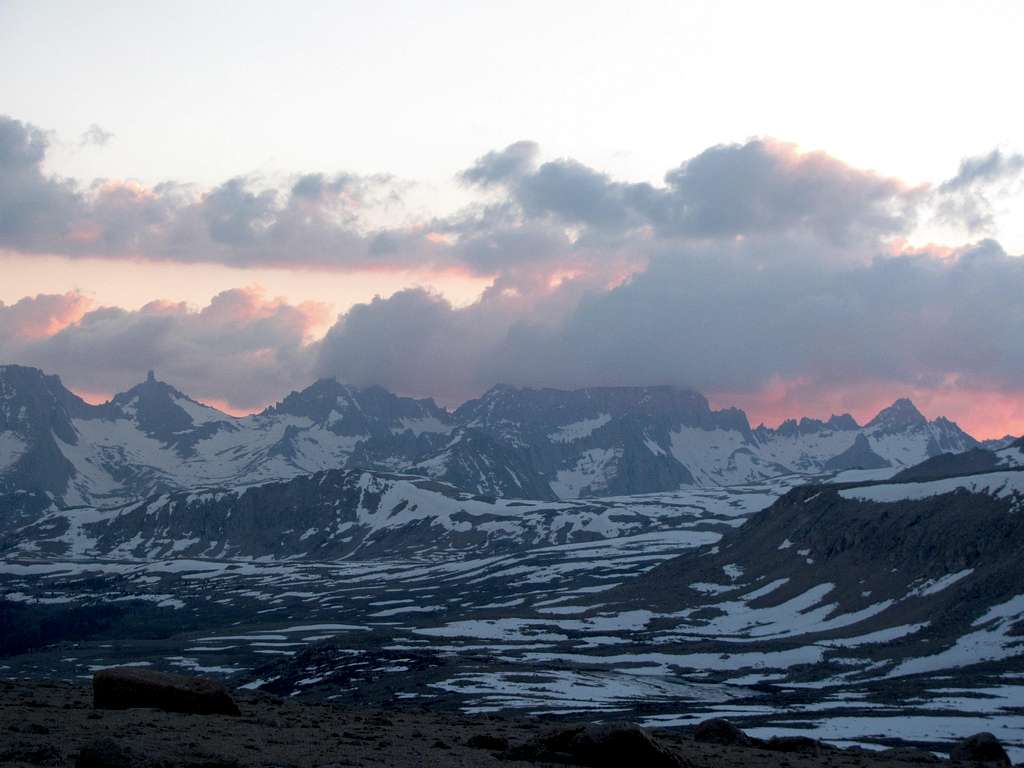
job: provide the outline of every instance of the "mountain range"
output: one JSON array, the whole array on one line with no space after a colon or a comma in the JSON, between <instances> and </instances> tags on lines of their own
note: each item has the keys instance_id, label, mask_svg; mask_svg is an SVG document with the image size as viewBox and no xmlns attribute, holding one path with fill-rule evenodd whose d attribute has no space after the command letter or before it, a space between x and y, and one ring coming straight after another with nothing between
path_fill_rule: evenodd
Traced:
<instances>
[{"instance_id":1,"label":"mountain range","mask_svg":"<svg viewBox=\"0 0 1024 768\"><path fill-rule=\"evenodd\" d=\"M1018 722L1024 614L1020 549L1024 542L1024 438L980 443L947 419L927 420L909 400L898 400L862 426L848 415L752 428L742 410L714 410L700 393L673 387L601 388L567 391L499 386L452 411L385 391L322 380L255 415L233 418L152 377L101 405L89 405L39 369L0 366L0 624L30 652L4 658L11 675L71 676L122 663L215 672L247 688L345 701L433 701L485 711L576 712L641 714L660 724L689 722L698 706L708 717L750 712L761 728L812 722L847 736L879 735L930 712L942 734L956 712L989 717L1024 749Z\"/></svg>"},{"instance_id":2,"label":"mountain range","mask_svg":"<svg viewBox=\"0 0 1024 768\"><path fill-rule=\"evenodd\" d=\"M745 412L734 408L714 410L699 392L670 386L590 388L570 391L499 386L449 412L431 400L399 397L379 387L353 388L331 379L320 380L259 413L238 418L196 401L150 374L146 380L100 405L89 404L63 386L59 378L31 367L0 365L0 490L42 492L58 506L114 506L153 495L202 488L242 488L341 468L407 474L443 482L465 492L486 496L548 500L641 494L691 487L731 486L783 475L868 470L884 476L941 454L966 452L982 445L947 418L928 421L909 400L899 399L862 427L849 415L785 421L777 428L751 427Z\"/></svg>"}]
</instances>

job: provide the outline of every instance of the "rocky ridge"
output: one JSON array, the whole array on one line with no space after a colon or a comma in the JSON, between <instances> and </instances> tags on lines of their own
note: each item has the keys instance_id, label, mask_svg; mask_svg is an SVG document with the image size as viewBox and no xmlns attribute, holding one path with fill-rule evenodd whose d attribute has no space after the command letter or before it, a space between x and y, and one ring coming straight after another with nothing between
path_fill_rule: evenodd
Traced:
<instances>
[{"instance_id":1,"label":"rocky ridge","mask_svg":"<svg viewBox=\"0 0 1024 768\"><path fill-rule=\"evenodd\" d=\"M747 483L787 474L810 474L856 468L897 471L944 452L961 452L978 446L975 440L944 418L927 421L908 400L898 400L862 428L848 415L785 422L777 429L751 428L745 414L737 409L714 410L699 393L675 387L605 387L568 391L498 386L450 413L431 401L396 396L378 387L356 389L323 379L260 413L239 419L200 403L153 377L101 405L90 405L63 387L58 378L30 368L0 365L0 490L44 492L59 506L116 506L131 500L198 487L244 487L340 468L411 473L444 481L476 495L547 500L659 492L687 486L708 487Z\"/></svg>"}]
</instances>

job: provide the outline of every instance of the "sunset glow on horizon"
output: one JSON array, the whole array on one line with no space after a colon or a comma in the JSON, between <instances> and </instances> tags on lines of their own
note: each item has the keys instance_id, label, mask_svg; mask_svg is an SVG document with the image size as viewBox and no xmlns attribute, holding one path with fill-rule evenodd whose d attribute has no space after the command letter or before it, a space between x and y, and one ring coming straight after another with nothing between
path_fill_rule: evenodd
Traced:
<instances>
[{"instance_id":1,"label":"sunset glow on horizon","mask_svg":"<svg viewBox=\"0 0 1024 768\"><path fill-rule=\"evenodd\" d=\"M753 423L849 411L862 422L898 397L909 395L928 416L947 416L981 437L1023 432L1024 148L1018 142L1024 107L983 73L1011 68L1021 18L1014 3L992 2L983 13L949 5L868 3L844 15L842 35L821 5L795 0L776 9L749 3L646 4L631 15L613 3L579 4L575 15L528 4L517 12L444 3L430 10L397 0L388 14L349 3L313 3L293 32L304 57L285 56L276 5L257 1L243 15L192 2L173 13L148 1L123 10L64 8L66 27L118 36L121 45L87 52L92 74L108 85L100 90L31 43L43 33L73 61L87 38L51 29L29 3L9 3L0 12L0 66L30 74L5 84L0 134L0 361L40 366L80 393L115 393L140 381L149 367L194 398L234 414L251 413L324 375L455 405L497 383L568 388L668 383L705 392L715 405L744 407ZM235 65L223 66L223 44L239 38L265 40L265 50L239 45ZM504 41L495 47L467 33L499 22ZM934 56L937 46L957 50L987 34L969 57ZM932 115L942 106L943 121L881 120L879 115ZM168 53L182 34L196 42L186 60ZM858 56L864 39L889 56ZM382 45L402 54L380 62ZM437 45L415 32L433 28Z\"/></svg>"}]
</instances>

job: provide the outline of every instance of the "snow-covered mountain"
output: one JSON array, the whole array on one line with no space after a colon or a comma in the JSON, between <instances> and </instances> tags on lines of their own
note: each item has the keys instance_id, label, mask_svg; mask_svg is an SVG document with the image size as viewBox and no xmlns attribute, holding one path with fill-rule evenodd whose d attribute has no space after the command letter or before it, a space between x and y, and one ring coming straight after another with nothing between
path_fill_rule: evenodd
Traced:
<instances>
[{"instance_id":1,"label":"snow-covered mountain","mask_svg":"<svg viewBox=\"0 0 1024 768\"><path fill-rule=\"evenodd\" d=\"M448 413L430 401L397 397L379 388L355 389L324 379L261 413L238 418L197 402L151 375L147 380L100 406L89 405L63 387L58 378L30 368L0 366L0 474L12 488L48 490L62 504L116 503L157 493L214 485L246 486L346 466L358 446L371 454L376 446L386 446L399 464L441 445L452 427Z\"/></svg>"},{"instance_id":2,"label":"snow-covered mountain","mask_svg":"<svg viewBox=\"0 0 1024 768\"><path fill-rule=\"evenodd\" d=\"M774 430L758 427L756 434L761 444L761 455L796 472L815 472L826 470L897 468L909 467L942 453L959 453L979 446L978 442L946 418L940 417L929 422L908 399L898 399L861 428L849 415L833 416L827 423L811 419L785 422Z\"/></svg>"},{"instance_id":3,"label":"snow-covered mountain","mask_svg":"<svg viewBox=\"0 0 1024 768\"><path fill-rule=\"evenodd\" d=\"M90 405L38 369L0 365L0 491L37 490L47 492L60 505L116 505L153 495L204 487L239 488L345 467L409 473L445 481L470 493L506 498L563 499L669 491L684 487L726 486L790 474L809 474L850 469L898 470L944 452L961 452L978 446L976 441L945 418L927 421L908 400L899 400L862 428L849 415L785 422L777 429L751 428L744 412L736 409L713 410L701 394L676 387L603 387L568 391L500 386L450 412L427 400L399 397L378 387L359 389L323 379L260 413L237 418L196 401L153 376L102 405Z\"/></svg>"},{"instance_id":4,"label":"snow-covered mountain","mask_svg":"<svg viewBox=\"0 0 1024 768\"><path fill-rule=\"evenodd\" d=\"M522 389L500 386L455 410L454 419L528 452L533 465L560 498L664 491L684 485L711 486L753 482L785 474L814 474L831 471L892 468L893 472L944 452L960 452L977 446L978 442L945 417L929 422L909 400L899 399L862 427L848 414L822 421L808 418L786 421L775 430L762 426L752 431L744 411L733 408L715 411L701 394L673 387L636 387L592 388L569 392L550 389Z\"/></svg>"}]
</instances>

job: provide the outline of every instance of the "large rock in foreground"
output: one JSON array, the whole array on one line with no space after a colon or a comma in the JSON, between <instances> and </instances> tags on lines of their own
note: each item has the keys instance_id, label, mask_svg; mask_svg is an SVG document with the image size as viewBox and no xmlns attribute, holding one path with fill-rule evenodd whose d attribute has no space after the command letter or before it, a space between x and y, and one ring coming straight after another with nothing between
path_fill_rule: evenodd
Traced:
<instances>
[{"instance_id":1,"label":"large rock in foreground","mask_svg":"<svg viewBox=\"0 0 1024 768\"><path fill-rule=\"evenodd\" d=\"M240 715L237 706L223 685L207 678L183 676L136 668L113 668L98 671L93 677L93 702L96 709L154 708L172 712L206 715L214 714L229 715Z\"/></svg>"},{"instance_id":2,"label":"large rock in foreground","mask_svg":"<svg viewBox=\"0 0 1024 768\"><path fill-rule=\"evenodd\" d=\"M643 766L647 768L685 768L689 764L665 747L644 730L636 726L621 724L602 724L571 727L544 734L504 754L509 759L556 763L585 766L592 768L616 768L627 765Z\"/></svg>"},{"instance_id":3,"label":"large rock in foreground","mask_svg":"<svg viewBox=\"0 0 1024 768\"><path fill-rule=\"evenodd\" d=\"M994 766L1007 767L1011 765L1010 759L999 741L992 733L982 732L969 737L956 744L951 751L950 755L951 761L981 763Z\"/></svg>"},{"instance_id":4,"label":"large rock in foreground","mask_svg":"<svg viewBox=\"0 0 1024 768\"><path fill-rule=\"evenodd\" d=\"M726 746L739 746L743 747L760 746L761 742L750 737L736 725L726 719L717 718L705 721L697 725L693 735L695 741Z\"/></svg>"}]
</instances>

